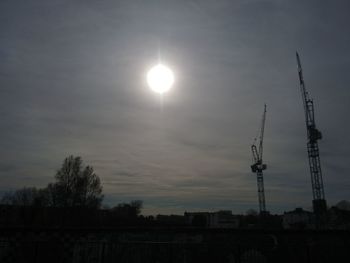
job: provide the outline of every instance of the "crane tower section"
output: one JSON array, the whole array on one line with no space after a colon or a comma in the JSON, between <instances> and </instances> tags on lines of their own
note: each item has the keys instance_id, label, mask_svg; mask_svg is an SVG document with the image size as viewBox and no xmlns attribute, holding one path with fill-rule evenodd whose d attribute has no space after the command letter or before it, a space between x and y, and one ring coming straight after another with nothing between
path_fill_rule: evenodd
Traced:
<instances>
[{"instance_id":1,"label":"crane tower section","mask_svg":"<svg viewBox=\"0 0 350 263\"><path fill-rule=\"evenodd\" d=\"M304 81L300 59L298 53L296 53L298 68L299 79L300 83L300 87L304 109L306 126L307 134L307 148L309 163L311 178L313 197L313 209L316 216L320 218L326 211L327 207L325 197L324 190L321 167L319 151L318 140L322 139L322 134L316 127L314 113L314 106L313 101L306 90Z\"/></svg>"},{"instance_id":2,"label":"crane tower section","mask_svg":"<svg viewBox=\"0 0 350 263\"><path fill-rule=\"evenodd\" d=\"M264 105L264 109L261 127L258 145L257 147L257 138L255 138L254 142L251 147L252 154L253 158L253 164L251 165L251 169L253 173L256 173L257 177L258 197L260 214L263 215L262 214L266 213L266 208L265 197L264 186L263 171L267 168L266 164L263 164L263 143L264 133L266 114L266 105Z\"/></svg>"}]
</instances>

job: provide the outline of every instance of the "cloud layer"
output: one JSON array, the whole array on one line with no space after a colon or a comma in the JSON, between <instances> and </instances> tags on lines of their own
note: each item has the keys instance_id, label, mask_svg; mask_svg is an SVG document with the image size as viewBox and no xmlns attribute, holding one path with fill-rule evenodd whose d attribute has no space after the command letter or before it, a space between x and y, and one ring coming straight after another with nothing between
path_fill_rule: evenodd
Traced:
<instances>
[{"instance_id":1,"label":"cloud layer","mask_svg":"<svg viewBox=\"0 0 350 263\"><path fill-rule=\"evenodd\" d=\"M320 143L326 195L330 204L349 198L350 181L347 171L350 126L347 122L349 110L349 102L350 33L347 1L220 1L43 1L3 0L0 4L0 111L2 118L0 125L0 191L26 186L42 187L52 180L64 157L71 154L81 155L86 164L92 164L103 181L106 202L112 205L118 202L140 199L145 201L145 213L180 213L184 211L230 209L238 213L257 206L256 178L250 171L250 144L258 132L264 102L268 106L264 157L268 166L265 176L267 208L273 212L280 212L299 206L310 207L312 198L307 159L304 118L296 71L295 50L300 51L307 87L315 102L317 124L325 137ZM162 106L158 97L146 88L145 77L146 70L159 58L174 69L176 77L174 89L165 96Z\"/></svg>"}]
</instances>

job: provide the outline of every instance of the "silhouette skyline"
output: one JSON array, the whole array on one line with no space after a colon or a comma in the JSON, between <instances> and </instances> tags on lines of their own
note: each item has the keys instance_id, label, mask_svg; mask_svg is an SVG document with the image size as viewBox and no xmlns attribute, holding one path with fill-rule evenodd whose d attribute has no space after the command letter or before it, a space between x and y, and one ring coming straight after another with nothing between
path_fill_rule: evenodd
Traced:
<instances>
[{"instance_id":1,"label":"silhouette skyline","mask_svg":"<svg viewBox=\"0 0 350 263\"><path fill-rule=\"evenodd\" d=\"M0 195L9 190L25 187L44 187L50 182L63 158L71 154L80 156L95 169L103 184L106 204L122 203L140 199L144 201L143 214L181 214L185 211L216 211L222 209L243 213L250 208L257 209L256 177L250 171L251 159L250 146L258 131L261 108L265 102L269 109L264 141L264 158L269 165L264 177L267 210L278 213L299 207L312 208L312 194L306 149L305 126L295 55L297 49L303 61L304 80L314 100L317 126L323 133L320 150L326 195L330 206L341 200L350 200L350 181L347 170L350 125L346 122L348 115L350 54L349 3L342 1L323 2L315 1L170 1L80 1L40 0L32 1L6 0L0 2L0 110L2 118L0 126ZM159 56L174 70L175 80L173 89L164 95L163 107L160 111L159 97L149 91L144 75Z\"/></svg>"}]
</instances>

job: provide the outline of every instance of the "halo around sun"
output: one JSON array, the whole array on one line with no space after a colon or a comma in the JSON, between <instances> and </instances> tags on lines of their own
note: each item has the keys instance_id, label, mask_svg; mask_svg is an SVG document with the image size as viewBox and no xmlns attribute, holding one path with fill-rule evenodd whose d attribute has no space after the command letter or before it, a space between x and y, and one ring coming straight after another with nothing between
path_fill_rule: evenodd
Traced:
<instances>
[{"instance_id":1,"label":"halo around sun","mask_svg":"<svg viewBox=\"0 0 350 263\"><path fill-rule=\"evenodd\" d=\"M147 76L147 82L151 90L152 90L158 93L162 94L168 91L172 86L174 82L174 76L173 72L169 68L162 64L159 64L154 66L148 71Z\"/></svg>"}]
</instances>

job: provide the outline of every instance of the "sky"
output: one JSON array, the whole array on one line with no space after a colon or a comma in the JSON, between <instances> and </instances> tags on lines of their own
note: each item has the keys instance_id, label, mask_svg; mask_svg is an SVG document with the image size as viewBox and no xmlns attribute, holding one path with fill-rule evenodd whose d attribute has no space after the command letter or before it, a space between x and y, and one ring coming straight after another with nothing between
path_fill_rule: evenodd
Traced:
<instances>
[{"instance_id":1,"label":"sky","mask_svg":"<svg viewBox=\"0 0 350 263\"><path fill-rule=\"evenodd\" d=\"M326 199L331 206L341 200L350 200L350 179L347 165L349 160L350 130L349 117L350 83L350 3L345 0L304 1L264 0L169 1L165 0L100 0L1 0L0 6L0 193L23 187L43 187L52 182L65 157L72 154L82 157L86 165L92 165L103 182L104 203L111 206L137 199L144 200L143 214L181 214L185 211L204 211L231 210L235 213L242 213L251 208L258 210L256 175L249 170L252 160L250 147L260 128L263 106L267 103L267 112L264 145L264 160L268 168L264 173L266 202L267 209L273 213L281 213L298 207L311 208L312 195L306 148L306 130L295 57L296 49L300 54L306 87L314 101L316 125L324 137L319 143ZM174 71L175 84L162 98L147 87L146 71L160 60Z\"/></svg>"}]
</instances>

